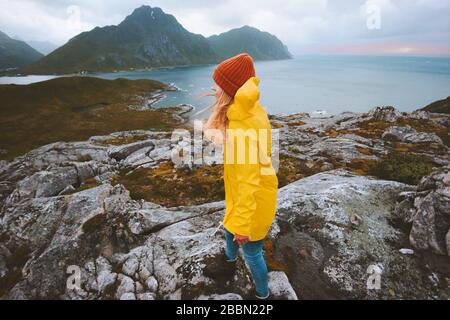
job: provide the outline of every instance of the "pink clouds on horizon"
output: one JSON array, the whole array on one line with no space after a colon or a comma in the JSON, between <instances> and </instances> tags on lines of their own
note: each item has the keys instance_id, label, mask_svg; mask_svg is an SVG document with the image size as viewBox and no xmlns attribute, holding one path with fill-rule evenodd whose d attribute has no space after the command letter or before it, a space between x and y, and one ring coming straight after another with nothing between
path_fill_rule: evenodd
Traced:
<instances>
[{"instance_id":1,"label":"pink clouds on horizon","mask_svg":"<svg viewBox=\"0 0 450 320\"><path fill-rule=\"evenodd\" d=\"M388 42L382 43L376 42L378 43L355 43L330 46L311 46L301 50L307 53L320 53L343 54L388 54L421 55L450 55L450 45L422 44L418 44L394 42Z\"/></svg>"}]
</instances>

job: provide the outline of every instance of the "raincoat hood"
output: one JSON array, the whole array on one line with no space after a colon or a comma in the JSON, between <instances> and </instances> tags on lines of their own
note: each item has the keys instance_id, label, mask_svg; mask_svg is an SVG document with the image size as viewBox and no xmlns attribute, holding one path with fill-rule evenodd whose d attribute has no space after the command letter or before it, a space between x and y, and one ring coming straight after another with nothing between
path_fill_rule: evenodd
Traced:
<instances>
[{"instance_id":1,"label":"raincoat hood","mask_svg":"<svg viewBox=\"0 0 450 320\"><path fill-rule=\"evenodd\" d=\"M255 114L256 110L255 110L260 97L259 84L261 80L257 77L252 77L243 84L238 90L235 95L234 100L227 113L228 120L243 120Z\"/></svg>"}]
</instances>

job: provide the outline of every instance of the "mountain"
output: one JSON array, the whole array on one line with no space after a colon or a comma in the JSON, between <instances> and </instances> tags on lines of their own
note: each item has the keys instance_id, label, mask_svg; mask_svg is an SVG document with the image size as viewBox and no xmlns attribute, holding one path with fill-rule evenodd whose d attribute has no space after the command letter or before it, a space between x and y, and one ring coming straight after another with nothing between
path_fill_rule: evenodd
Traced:
<instances>
[{"instance_id":1,"label":"mountain","mask_svg":"<svg viewBox=\"0 0 450 320\"><path fill-rule=\"evenodd\" d=\"M52 52L59 47L55 44L47 41L26 41L30 46L36 50L44 55L47 55Z\"/></svg>"},{"instance_id":2,"label":"mountain","mask_svg":"<svg viewBox=\"0 0 450 320\"><path fill-rule=\"evenodd\" d=\"M98 27L88 32L84 32L73 38L65 45L57 49L39 61L20 70L24 74L74 73L84 71L94 72L99 71L110 71L134 68L138 69L152 67L216 63L231 53L241 53L240 48L249 49L249 53L255 53L257 59L276 59L289 57L287 50L276 37L253 28L247 27L231 31L225 34L208 38L198 34L191 33L180 24L173 15L167 14L157 7L143 6L138 8L122 22L116 26ZM234 44L223 53L218 50L234 39L238 41L252 42L244 45Z\"/></svg>"},{"instance_id":3,"label":"mountain","mask_svg":"<svg viewBox=\"0 0 450 320\"><path fill-rule=\"evenodd\" d=\"M208 40L213 49L222 60L243 52L248 52L254 59L259 60L290 59L292 57L287 48L277 37L267 32L263 32L255 28L248 26L244 26L244 27L233 29L227 32L209 37Z\"/></svg>"},{"instance_id":4,"label":"mountain","mask_svg":"<svg viewBox=\"0 0 450 320\"><path fill-rule=\"evenodd\" d=\"M0 70L6 70L6 69L22 67L29 64L34 62L40 59L43 55L38 52L23 41L13 39L8 36L4 33L0 31Z\"/></svg>"},{"instance_id":5,"label":"mountain","mask_svg":"<svg viewBox=\"0 0 450 320\"><path fill-rule=\"evenodd\" d=\"M427 106L423 108L423 110L435 113L445 113L450 114L450 97L446 97L448 98L442 100L436 101Z\"/></svg>"},{"instance_id":6,"label":"mountain","mask_svg":"<svg viewBox=\"0 0 450 320\"><path fill-rule=\"evenodd\" d=\"M23 69L24 73L67 73L83 71L111 71L120 69L154 67L174 65L184 65L216 62L216 55L203 36L191 33L185 29L172 15L166 14L159 8L152 8L148 6L142 6L136 10L117 26L97 27L91 31L82 33L72 39L66 44L31 66Z\"/></svg>"}]
</instances>

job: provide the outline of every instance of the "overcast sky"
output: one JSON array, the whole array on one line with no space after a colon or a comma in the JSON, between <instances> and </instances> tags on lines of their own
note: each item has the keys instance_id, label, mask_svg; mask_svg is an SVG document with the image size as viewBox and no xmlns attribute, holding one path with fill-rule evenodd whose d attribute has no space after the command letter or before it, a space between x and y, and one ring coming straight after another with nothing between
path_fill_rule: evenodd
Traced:
<instances>
[{"instance_id":1,"label":"overcast sky","mask_svg":"<svg viewBox=\"0 0 450 320\"><path fill-rule=\"evenodd\" d=\"M11 36L15 36L25 40L48 41L61 45L80 32L90 30L96 26L114 25L119 23L136 8L144 4L161 7L166 13L173 14L184 27L190 31L207 36L220 33L244 25L250 25L274 34L284 42L294 54L308 52L367 53L450 54L450 0L444 0L261 0L156 0L150 1L130 0L0 0L0 30Z\"/></svg>"}]
</instances>

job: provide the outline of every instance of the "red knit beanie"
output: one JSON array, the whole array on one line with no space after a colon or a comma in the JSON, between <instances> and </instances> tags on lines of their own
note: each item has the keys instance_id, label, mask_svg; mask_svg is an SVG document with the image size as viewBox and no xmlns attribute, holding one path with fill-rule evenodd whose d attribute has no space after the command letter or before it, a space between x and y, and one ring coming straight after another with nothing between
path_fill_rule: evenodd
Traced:
<instances>
[{"instance_id":1,"label":"red knit beanie","mask_svg":"<svg viewBox=\"0 0 450 320\"><path fill-rule=\"evenodd\" d=\"M242 53L226 60L219 64L215 70L213 76L214 81L216 82L218 86L222 88L229 96L234 97L238 89L250 78L255 76L255 71L252 57L246 53Z\"/></svg>"}]
</instances>

